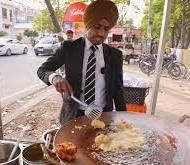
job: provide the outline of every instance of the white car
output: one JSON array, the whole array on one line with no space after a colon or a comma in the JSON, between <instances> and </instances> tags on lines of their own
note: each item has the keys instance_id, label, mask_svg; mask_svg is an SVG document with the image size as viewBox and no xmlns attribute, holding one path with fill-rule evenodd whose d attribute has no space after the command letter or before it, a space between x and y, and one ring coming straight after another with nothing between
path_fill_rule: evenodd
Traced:
<instances>
[{"instance_id":1,"label":"white car","mask_svg":"<svg viewBox=\"0 0 190 165\"><path fill-rule=\"evenodd\" d=\"M53 37L45 37L41 39L34 47L34 51L36 55L53 55L60 46L60 43L57 38Z\"/></svg>"},{"instance_id":2,"label":"white car","mask_svg":"<svg viewBox=\"0 0 190 165\"><path fill-rule=\"evenodd\" d=\"M17 40L7 39L0 39L0 55L6 55L8 56L14 54L27 54L28 50L28 46L25 44L24 44Z\"/></svg>"}]
</instances>

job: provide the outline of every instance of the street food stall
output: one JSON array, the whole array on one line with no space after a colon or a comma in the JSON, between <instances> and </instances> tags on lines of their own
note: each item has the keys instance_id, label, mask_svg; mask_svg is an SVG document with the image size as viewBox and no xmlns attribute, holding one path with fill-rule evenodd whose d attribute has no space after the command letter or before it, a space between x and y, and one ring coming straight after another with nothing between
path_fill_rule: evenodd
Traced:
<instances>
[{"instance_id":1,"label":"street food stall","mask_svg":"<svg viewBox=\"0 0 190 165\"><path fill-rule=\"evenodd\" d=\"M97 164L98 161L100 165L101 164L136 164L140 165L147 164L147 165L154 164L165 164L169 165L175 164L188 165L190 161L190 157L187 155L190 151L190 143L188 137L190 130L188 130L177 122L169 122L168 119L161 118L144 114L135 113L115 112L106 112L101 116L100 120L104 121L106 126L104 130L99 129L95 129L91 127L90 122L87 118L83 117L77 119L70 122L60 129L56 134L54 141L54 147L66 141L70 141L78 147L77 159L70 164ZM134 135L134 139L130 142L134 144L138 135L135 134L135 130L132 134L128 133L124 135L129 136L123 143L122 139L122 131L117 134L117 130L115 127L116 123L122 121L132 123L134 127L140 129L139 131L142 131L144 135L146 140L142 142L139 149L135 150L131 144L131 149L125 151L121 146L126 144L124 143L128 140ZM122 144L119 145L119 151L115 151L115 152L103 150L103 151L98 148L94 147L94 140L96 136L103 133L104 134L109 134L113 141L122 141ZM114 134L119 135L115 138ZM80 130L76 128L81 127ZM132 128L128 127L127 130ZM121 138L117 137L121 136ZM145 145L144 147L141 146Z\"/></svg>"},{"instance_id":2,"label":"street food stall","mask_svg":"<svg viewBox=\"0 0 190 165\"><path fill-rule=\"evenodd\" d=\"M154 116L156 106L161 70L165 41L166 31L170 8L170 1L166 0L160 41L159 52L160 56L157 65L156 75L154 79L151 101L149 108L150 114L139 113L135 112L104 112L99 119L95 121L83 116L70 121L60 128L47 132L43 135L44 143L38 143L23 147L22 157L21 154L21 148L17 145L21 138L18 139L17 143L11 143L7 145L6 141L0 141L0 163L6 165L17 165L24 163L24 165L33 164L59 164L88 165L105 164L116 165L120 164L151 165L171 165L175 164L180 165L189 165L190 159L189 155L190 151L190 140L189 142L190 130L177 121L172 121L171 119ZM10 161L6 161L9 156L16 149L11 160ZM1 124L1 130L2 128L2 122Z\"/></svg>"},{"instance_id":3,"label":"street food stall","mask_svg":"<svg viewBox=\"0 0 190 165\"><path fill-rule=\"evenodd\" d=\"M131 59L138 59L140 55L141 57L142 51L142 34L141 29L132 28L126 27L121 27L117 26L119 27L113 27L115 28L111 29L108 35L108 44L112 46L120 49L123 53L123 59L129 63Z\"/></svg>"}]
</instances>

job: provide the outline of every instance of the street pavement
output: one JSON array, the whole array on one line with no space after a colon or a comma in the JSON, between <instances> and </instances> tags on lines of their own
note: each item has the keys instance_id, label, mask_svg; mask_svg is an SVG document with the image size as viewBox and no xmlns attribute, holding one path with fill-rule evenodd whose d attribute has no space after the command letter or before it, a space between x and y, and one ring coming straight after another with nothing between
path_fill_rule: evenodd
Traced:
<instances>
[{"instance_id":1,"label":"street pavement","mask_svg":"<svg viewBox=\"0 0 190 165\"><path fill-rule=\"evenodd\" d=\"M12 102L13 102L21 97L27 96L29 94L45 86L39 79L37 76L37 72L36 74L38 68L41 64L43 62L49 57L45 56L36 56L32 48L30 48L28 53L26 54L18 55L4 56L0 56L0 97L2 106L4 106Z\"/></svg>"}]
</instances>

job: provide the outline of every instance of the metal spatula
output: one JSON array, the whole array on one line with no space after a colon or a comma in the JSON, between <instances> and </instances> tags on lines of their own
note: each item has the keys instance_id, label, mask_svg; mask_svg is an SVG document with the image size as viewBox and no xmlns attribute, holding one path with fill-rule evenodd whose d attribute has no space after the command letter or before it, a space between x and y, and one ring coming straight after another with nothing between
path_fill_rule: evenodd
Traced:
<instances>
[{"instance_id":1,"label":"metal spatula","mask_svg":"<svg viewBox=\"0 0 190 165\"><path fill-rule=\"evenodd\" d=\"M72 95L71 94L71 98L76 102L84 107L85 115L92 120L97 119L100 117L103 111L103 109L95 105L88 105L85 103L81 101ZM64 97L62 92L61 96L62 94L62 98Z\"/></svg>"}]
</instances>

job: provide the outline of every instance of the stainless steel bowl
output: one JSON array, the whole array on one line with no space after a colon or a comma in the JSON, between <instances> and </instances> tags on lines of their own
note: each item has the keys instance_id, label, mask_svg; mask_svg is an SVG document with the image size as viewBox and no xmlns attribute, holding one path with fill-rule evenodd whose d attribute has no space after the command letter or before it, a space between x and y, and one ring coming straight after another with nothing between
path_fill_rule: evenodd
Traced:
<instances>
[{"instance_id":1,"label":"stainless steel bowl","mask_svg":"<svg viewBox=\"0 0 190 165\"><path fill-rule=\"evenodd\" d=\"M41 146L39 145L43 143L37 143L30 145L24 149L22 153L23 165L49 165L51 164L44 155L41 147Z\"/></svg>"},{"instance_id":2,"label":"stainless steel bowl","mask_svg":"<svg viewBox=\"0 0 190 165\"><path fill-rule=\"evenodd\" d=\"M3 165L19 165L21 161L21 149L22 148L18 147L14 156L13 155L13 159L7 162L8 159L11 153L13 148L16 143L14 142L4 140L0 140L0 164Z\"/></svg>"},{"instance_id":3,"label":"stainless steel bowl","mask_svg":"<svg viewBox=\"0 0 190 165\"><path fill-rule=\"evenodd\" d=\"M44 143L45 143L47 135L50 134L52 135L52 138L50 144L50 149L53 149L53 141L56 133L59 129L60 128L56 128L54 129L50 129L46 131L42 134L42 139Z\"/></svg>"}]
</instances>

